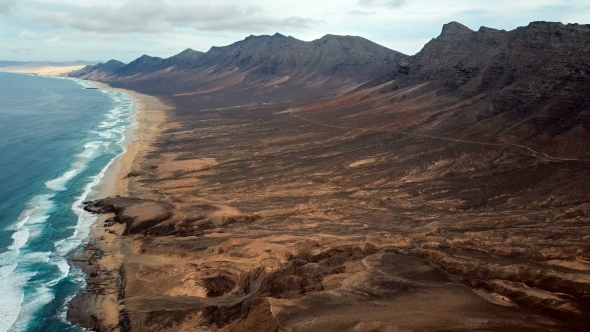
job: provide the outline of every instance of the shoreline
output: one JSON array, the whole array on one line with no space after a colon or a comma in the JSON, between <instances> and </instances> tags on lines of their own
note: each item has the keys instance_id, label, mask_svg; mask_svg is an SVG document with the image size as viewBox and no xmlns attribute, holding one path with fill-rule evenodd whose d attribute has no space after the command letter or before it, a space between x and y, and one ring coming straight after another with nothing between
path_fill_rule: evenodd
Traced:
<instances>
[{"instance_id":1,"label":"shoreline","mask_svg":"<svg viewBox=\"0 0 590 332\"><path fill-rule=\"evenodd\" d=\"M79 256L72 259L88 277L85 293L78 293L68 304L67 320L83 327L98 330L124 330L125 321L125 314L119 302L124 297L125 279L124 272L122 268L123 256L121 249L121 236L124 230L124 226L109 221L110 216L99 216L95 223L91 228L89 240ZM155 97L141 94L134 91L112 87L100 82L88 81L103 90L112 90L120 92L132 99L136 107L133 123L125 133L124 150L122 154L113 160L112 164L108 167L103 178L98 186L97 197L102 198L116 196L129 196L131 182L128 176L133 170L139 169L139 164L143 158L150 150L150 146L156 138L166 120L165 111L170 108Z\"/></svg>"},{"instance_id":2,"label":"shoreline","mask_svg":"<svg viewBox=\"0 0 590 332\"><path fill-rule=\"evenodd\" d=\"M150 146L160 131L160 126L164 124L166 120L165 110L170 108L157 98L152 96L141 94L134 91L118 88L114 88L104 83L94 81L90 81L102 90L112 90L120 92L128 96L134 101L136 108L134 123L125 134L126 139L125 152L114 161L107 171L99 187L99 196L104 197L118 195L126 197L129 193L130 178L126 176L136 168L138 160L141 160L146 153L149 152Z\"/></svg>"}]
</instances>

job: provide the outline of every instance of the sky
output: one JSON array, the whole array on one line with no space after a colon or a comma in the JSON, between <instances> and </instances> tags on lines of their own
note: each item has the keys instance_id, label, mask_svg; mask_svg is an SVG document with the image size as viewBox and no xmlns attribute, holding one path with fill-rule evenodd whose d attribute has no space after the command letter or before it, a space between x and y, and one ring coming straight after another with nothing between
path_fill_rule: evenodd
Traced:
<instances>
[{"instance_id":1,"label":"sky","mask_svg":"<svg viewBox=\"0 0 590 332\"><path fill-rule=\"evenodd\" d=\"M192 0L0 0L0 60L21 61L71 61L75 60L104 61L112 59L128 62L144 54L163 57L168 57L190 48L204 52L213 46L224 46L253 35L281 33L303 40L310 41L328 34L361 36L382 45L409 55L415 54L431 39L439 35L443 24L456 21L476 30L483 26L499 29L511 30L535 21L590 24L590 0L322 0L216 0L212 1Z\"/></svg>"}]
</instances>

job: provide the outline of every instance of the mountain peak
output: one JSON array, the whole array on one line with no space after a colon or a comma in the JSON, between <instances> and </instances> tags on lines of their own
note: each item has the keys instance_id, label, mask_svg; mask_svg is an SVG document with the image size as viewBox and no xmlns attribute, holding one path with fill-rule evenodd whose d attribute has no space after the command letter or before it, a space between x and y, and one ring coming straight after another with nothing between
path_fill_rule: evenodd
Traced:
<instances>
[{"instance_id":1,"label":"mountain peak","mask_svg":"<svg viewBox=\"0 0 590 332\"><path fill-rule=\"evenodd\" d=\"M504 31L505 30L500 30L483 26L481 26L478 31L480 33L494 33L502 31Z\"/></svg>"},{"instance_id":2,"label":"mountain peak","mask_svg":"<svg viewBox=\"0 0 590 332\"><path fill-rule=\"evenodd\" d=\"M474 31L470 29L464 25L460 23L454 21L444 25L440 36L460 36L472 34Z\"/></svg>"},{"instance_id":3,"label":"mountain peak","mask_svg":"<svg viewBox=\"0 0 590 332\"><path fill-rule=\"evenodd\" d=\"M199 56L203 54L203 52L197 51L190 48L187 48L181 52L169 58L180 58L191 57L195 57Z\"/></svg>"},{"instance_id":4,"label":"mountain peak","mask_svg":"<svg viewBox=\"0 0 590 332\"><path fill-rule=\"evenodd\" d=\"M182 54L191 54L199 51L193 50L192 48L188 48L182 51L183 52L178 53L179 55Z\"/></svg>"},{"instance_id":5,"label":"mountain peak","mask_svg":"<svg viewBox=\"0 0 590 332\"><path fill-rule=\"evenodd\" d=\"M113 65L124 66L125 64L123 62L116 60L113 59L108 61L104 64L109 65Z\"/></svg>"},{"instance_id":6,"label":"mountain peak","mask_svg":"<svg viewBox=\"0 0 590 332\"><path fill-rule=\"evenodd\" d=\"M271 39L271 40L278 39L282 39L287 38L286 36L281 34L277 32L273 35L251 35L245 38L244 41L262 40L266 40Z\"/></svg>"}]
</instances>

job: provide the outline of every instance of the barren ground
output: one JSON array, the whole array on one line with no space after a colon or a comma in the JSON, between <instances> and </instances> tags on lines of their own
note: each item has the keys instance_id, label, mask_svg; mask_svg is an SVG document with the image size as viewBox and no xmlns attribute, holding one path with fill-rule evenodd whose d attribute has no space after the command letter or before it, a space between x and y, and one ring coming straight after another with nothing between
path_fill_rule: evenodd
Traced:
<instances>
[{"instance_id":1,"label":"barren ground","mask_svg":"<svg viewBox=\"0 0 590 332\"><path fill-rule=\"evenodd\" d=\"M518 331L570 331L587 327L590 260L588 253L588 187L581 181L571 181L572 176L588 179L588 162L572 160L511 144L481 144L474 140L452 140L401 133L396 130L334 117L329 112L287 103L208 109L178 107L168 115L167 127L154 141L152 152L134 159L128 193L137 199L116 198L96 204L116 209L115 221L128 224L120 241L124 295L120 301L124 322L102 328L165 331L223 330L232 331Z\"/></svg>"}]
</instances>

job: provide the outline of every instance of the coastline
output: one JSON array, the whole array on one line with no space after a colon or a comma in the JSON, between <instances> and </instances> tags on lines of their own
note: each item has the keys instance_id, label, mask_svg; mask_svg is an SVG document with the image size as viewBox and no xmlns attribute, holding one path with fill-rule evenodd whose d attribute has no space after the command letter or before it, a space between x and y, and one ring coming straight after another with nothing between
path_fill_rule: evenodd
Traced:
<instances>
[{"instance_id":1,"label":"coastline","mask_svg":"<svg viewBox=\"0 0 590 332\"><path fill-rule=\"evenodd\" d=\"M121 266L123 261L123 254L121 250L121 236L124 230L124 226L110 222L108 215L99 217L90 230L90 240L78 257L72 258L88 276L86 288L86 293L79 293L68 303L67 321L96 330L125 330L125 315L119 302L124 296L125 280L124 271ZM133 124L125 134L124 152L112 162L106 171L98 190L98 197L128 196L130 192L131 181L128 175L134 170L139 169L139 164L146 154L150 152L150 147L160 131L166 117L165 112L169 107L155 97L141 94L134 91L112 87L100 82L90 81L102 90L112 90L120 92L128 96L134 101L136 109ZM133 193L138 195L136 187Z\"/></svg>"},{"instance_id":2,"label":"coastline","mask_svg":"<svg viewBox=\"0 0 590 332\"><path fill-rule=\"evenodd\" d=\"M160 127L165 123L165 110L170 109L161 101L155 97L138 93L134 91L118 88L114 88L104 83L94 81L90 81L102 90L113 90L123 93L131 98L136 105L135 125L125 134L126 138L125 151L123 155L117 158L109 168L106 173L104 179L100 185L99 196L104 197L117 195L124 196L129 195L130 189L130 177L126 177L130 172L138 168L138 164L150 150L150 146L160 131Z\"/></svg>"}]
</instances>

